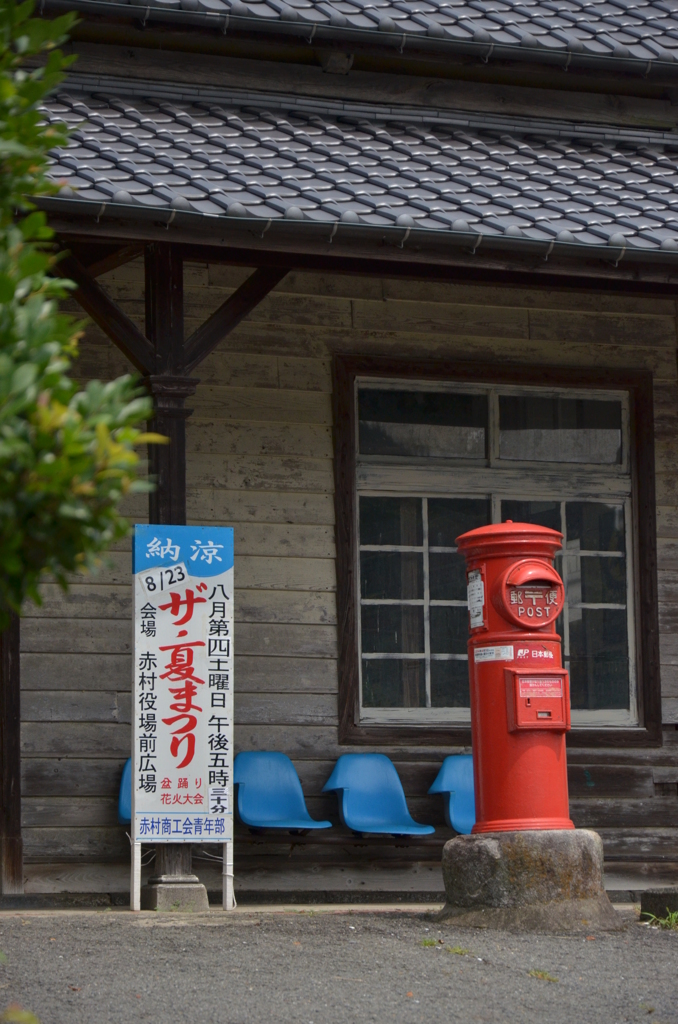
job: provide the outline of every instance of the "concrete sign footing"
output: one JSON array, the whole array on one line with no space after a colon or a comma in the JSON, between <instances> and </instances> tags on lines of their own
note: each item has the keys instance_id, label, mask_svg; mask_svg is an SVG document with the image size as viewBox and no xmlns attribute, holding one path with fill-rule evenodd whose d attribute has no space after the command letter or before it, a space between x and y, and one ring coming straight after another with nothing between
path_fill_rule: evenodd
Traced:
<instances>
[{"instance_id":1,"label":"concrete sign footing","mask_svg":"<svg viewBox=\"0 0 678 1024\"><path fill-rule=\"evenodd\" d=\"M603 842L596 833L588 830L537 830L527 831L482 833L456 837L446 843L443 851L442 866L447 902L437 916L439 921L452 921L463 926L501 929L528 932L584 933L622 930L626 924L610 903L603 886Z\"/></svg>"},{"instance_id":2,"label":"concrete sign footing","mask_svg":"<svg viewBox=\"0 0 678 1024\"><path fill-rule=\"evenodd\" d=\"M141 909L165 912L201 913L209 910L207 891L196 875L162 875L152 877L147 885L141 888Z\"/></svg>"}]
</instances>

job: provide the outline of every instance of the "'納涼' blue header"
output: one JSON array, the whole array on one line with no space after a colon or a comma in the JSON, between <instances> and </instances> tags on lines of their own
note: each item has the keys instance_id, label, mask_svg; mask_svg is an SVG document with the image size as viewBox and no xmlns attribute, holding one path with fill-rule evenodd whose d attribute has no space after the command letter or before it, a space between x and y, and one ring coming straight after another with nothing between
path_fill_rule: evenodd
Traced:
<instances>
[{"instance_id":1,"label":"'\u7d0d\u6dbc' blue header","mask_svg":"<svg viewBox=\"0 0 678 1024\"><path fill-rule=\"evenodd\" d=\"M234 563L234 532L232 527L164 526L136 524L134 528L133 563L133 572L137 573L149 568L166 567L181 563L185 564L190 575L207 577L221 574L232 568Z\"/></svg>"}]
</instances>

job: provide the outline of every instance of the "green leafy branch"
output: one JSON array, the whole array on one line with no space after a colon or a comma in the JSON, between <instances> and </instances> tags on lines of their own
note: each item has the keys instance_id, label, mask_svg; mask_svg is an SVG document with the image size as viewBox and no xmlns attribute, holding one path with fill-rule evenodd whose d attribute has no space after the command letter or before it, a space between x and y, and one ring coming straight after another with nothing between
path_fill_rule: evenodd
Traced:
<instances>
[{"instance_id":1,"label":"green leafy branch","mask_svg":"<svg viewBox=\"0 0 678 1024\"><path fill-rule=\"evenodd\" d=\"M27 597L40 603L39 583L49 573L66 589L68 574L82 566L92 566L100 553L128 532L129 524L117 509L124 495L150 487L138 477L138 445L166 440L143 432L141 425L151 415L150 401L130 375L105 384L93 380L83 391L68 377L83 325L58 310L58 303L76 286L59 276L52 231L43 212L37 210L31 198L54 192L58 185L48 177L50 150L67 144L67 126L46 124L39 105L61 80L73 59L59 51L76 19L72 13L52 20L32 18L33 0L22 3L0 0L0 630L8 624L11 609L19 612ZM26 67L27 58L41 57L41 67Z\"/></svg>"}]
</instances>

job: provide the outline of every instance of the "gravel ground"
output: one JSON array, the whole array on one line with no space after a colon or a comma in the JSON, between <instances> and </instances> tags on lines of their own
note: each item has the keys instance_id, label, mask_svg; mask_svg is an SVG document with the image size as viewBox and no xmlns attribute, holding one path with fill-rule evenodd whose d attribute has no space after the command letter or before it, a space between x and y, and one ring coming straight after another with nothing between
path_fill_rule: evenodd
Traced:
<instances>
[{"instance_id":1,"label":"gravel ground","mask_svg":"<svg viewBox=\"0 0 678 1024\"><path fill-rule=\"evenodd\" d=\"M515 1024L612 1024L647 1021L657 1024L678 1023L678 933L661 932L638 924L631 914L626 932L586 937L520 936L439 926L421 913L215 913L202 917L100 912L0 913L0 944L7 961L0 969L0 1009L14 1001L36 1013L43 1024L288 1024L339 1024L479 1021Z\"/></svg>"}]
</instances>

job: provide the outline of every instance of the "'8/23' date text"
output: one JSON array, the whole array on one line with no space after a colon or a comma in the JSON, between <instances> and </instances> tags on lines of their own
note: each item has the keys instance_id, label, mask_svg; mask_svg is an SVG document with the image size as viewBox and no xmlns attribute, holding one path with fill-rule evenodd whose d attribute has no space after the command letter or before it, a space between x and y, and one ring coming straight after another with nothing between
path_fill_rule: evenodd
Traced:
<instances>
[{"instance_id":1,"label":"'8/23' date text","mask_svg":"<svg viewBox=\"0 0 678 1024\"><path fill-rule=\"evenodd\" d=\"M143 587L147 594L151 595L165 592L172 586L176 586L186 581L188 577L187 569L184 563L180 563L170 567L161 567L144 572L141 577Z\"/></svg>"}]
</instances>

